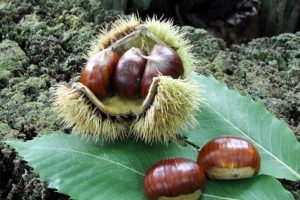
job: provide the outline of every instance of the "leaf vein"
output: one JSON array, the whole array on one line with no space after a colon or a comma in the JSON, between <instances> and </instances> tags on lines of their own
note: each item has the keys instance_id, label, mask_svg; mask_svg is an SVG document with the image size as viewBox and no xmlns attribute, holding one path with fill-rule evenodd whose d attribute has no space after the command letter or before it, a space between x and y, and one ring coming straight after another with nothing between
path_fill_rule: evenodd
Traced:
<instances>
[{"instance_id":1,"label":"leaf vein","mask_svg":"<svg viewBox=\"0 0 300 200\"><path fill-rule=\"evenodd\" d=\"M238 199L226 197L223 197L209 194L204 194L206 193L202 194L202 195L207 197L219 199L226 200L240 200Z\"/></svg>"},{"instance_id":2,"label":"leaf vein","mask_svg":"<svg viewBox=\"0 0 300 200\"><path fill-rule=\"evenodd\" d=\"M103 157L93 155L89 153L78 151L73 149L69 149L53 147L44 147L36 146L31 148L40 149L48 149L64 151L69 152L77 153L79 154L88 156L96 158L101 160L106 161L119 166L131 171L142 176L144 176L144 173L141 172L136 170L121 163L117 162L113 160L108 159Z\"/></svg>"},{"instance_id":3,"label":"leaf vein","mask_svg":"<svg viewBox=\"0 0 300 200\"><path fill-rule=\"evenodd\" d=\"M286 168L293 174L298 178L300 179L300 174L299 174L291 168L285 163L274 155L273 154L258 143L246 134L239 128L236 126L230 121L219 112L210 106L208 103L204 102L205 105L214 112L222 118L228 123L235 129L247 138L253 143L257 146L264 151L278 162Z\"/></svg>"}]
</instances>

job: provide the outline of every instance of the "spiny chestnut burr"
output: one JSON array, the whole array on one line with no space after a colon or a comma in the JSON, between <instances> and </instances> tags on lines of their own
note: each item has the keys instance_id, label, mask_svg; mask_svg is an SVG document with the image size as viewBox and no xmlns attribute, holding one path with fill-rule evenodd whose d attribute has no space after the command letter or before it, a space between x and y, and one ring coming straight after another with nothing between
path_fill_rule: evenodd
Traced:
<instances>
[{"instance_id":1,"label":"spiny chestnut burr","mask_svg":"<svg viewBox=\"0 0 300 200\"><path fill-rule=\"evenodd\" d=\"M149 89L154 77L156 77L160 74L166 76L170 76L175 79L179 78L183 73L184 71L182 62L180 58L174 49L171 48L166 46L156 44L151 51L148 57L147 56L147 61L144 73L142 78L141 89L141 93L144 98L148 93Z\"/></svg>"},{"instance_id":2,"label":"spiny chestnut burr","mask_svg":"<svg viewBox=\"0 0 300 200\"><path fill-rule=\"evenodd\" d=\"M162 160L153 165L147 172L144 179L144 191L147 196L152 200L161 199L177 199L196 200L200 198L201 192L205 185L206 181L205 175L201 167L197 163L192 160L184 158L173 158L169 159Z\"/></svg>"},{"instance_id":3,"label":"spiny chestnut burr","mask_svg":"<svg viewBox=\"0 0 300 200\"><path fill-rule=\"evenodd\" d=\"M140 96L141 81L146 63L146 59L141 56L146 56L145 51L144 53L141 49L135 48L131 48L122 55L115 69L113 78L113 82L115 93L120 96L129 98L136 97Z\"/></svg>"},{"instance_id":4,"label":"spiny chestnut burr","mask_svg":"<svg viewBox=\"0 0 300 200\"><path fill-rule=\"evenodd\" d=\"M119 55L111 49L107 49L97 53L90 58L86 64L81 73L80 80L80 82L89 88L99 99L110 96L112 93L112 86L111 86L113 71L114 73L114 69L117 64L119 60Z\"/></svg>"},{"instance_id":5,"label":"spiny chestnut burr","mask_svg":"<svg viewBox=\"0 0 300 200\"><path fill-rule=\"evenodd\" d=\"M251 177L256 174L257 174L260 168L260 157L258 152L254 145L244 139L236 137L229 136L222 137L216 138L210 141L202 148L200 152L197 160L198 164L202 166L207 176L212 179L221 179L225 180L234 179L239 179Z\"/></svg>"},{"instance_id":6,"label":"spiny chestnut burr","mask_svg":"<svg viewBox=\"0 0 300 200\"><path fill-rule=\"evenodd\" d=\"M120 18L109 26L103 28L91 43L90 49L87 53L89 59L81 73L80 82L60 83L53 88L54 100L53 104L58 114L66 126L72 128L72 132L104 142L113 142L118 139L130 137L148 143L167 143L177 138L177 134L191 125L195 125L195 115L201 103L201 87L198 82L191 78L191 73L196 65L197 60L190 44L182 31L169 20L158 21L155 17L142 21L134 15L129 18Z\"/></svg>"}]
</instances>

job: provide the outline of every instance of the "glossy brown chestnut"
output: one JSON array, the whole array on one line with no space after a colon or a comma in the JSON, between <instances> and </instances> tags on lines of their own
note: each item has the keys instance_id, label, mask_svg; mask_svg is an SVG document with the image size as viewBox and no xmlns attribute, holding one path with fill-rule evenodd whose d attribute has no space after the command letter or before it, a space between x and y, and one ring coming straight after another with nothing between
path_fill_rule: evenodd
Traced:
<instances>
[{"instance_id":1,"label":"glossy brown chestnut","mask_svg":"<svg viewBox=\"0 0 300 200\"><path fill-rule=\"evenodd\" d=\"M96 54L89 59L86 65L83 69L81 73L80 80L80 82L86 86L100 99L106 97L107 97L112 94L112 87L111 87L113 71L119 60L119 56L117 53L110 49L106 49Z\"/></svg>"},{"instance_id":2,"label":"glossy brown chestnut","mask_svg":"<svg viewBox=\"0 0 300 200\"><path fill-rule=\"evenodd\" d=\"M148 57L144 73L143 74L141 86L141 93L144 98L148 93L149 89L154 77L156 77L160 74L168 76L170 76L175 79L179 78L183 73L184 71L182 62L176 51L169 47L155 44Z\"/></svg>"},{"instance_id":3,"label":"glossy brown chestnut","mask_svg":"<svg viewBox=\"0 0 300 200\"><path fill-rule=\"evenodd\" d=\"M177 197L182 195L185 196L184 199L188 199L186 195L193 195L194 199L198 199L204 186L206 182L205 174L200 166L195 162L189 159L183 158L172 158L159 161L150 168L146 174L144 181L144 191L147 196L152 200L161 199L167 199L167 197Z\"/></svg>"},{"instance_id":4,"label":"glossy brown chestnut","mask_svg":"<svg viewBox=\"0 0 300 200\"><path fill-rule=\"evenodd\" d=\"M236 137L230 136L227 136L216 138L208 142L201 150L198 157L198 164L202 166L207 176L212 179L238 179L251 177L255 174L257 174L260 168L260 157L258 152L254 145L244 139Z\"/></svg>"},{"instance_id":5,"label":"glossy brown chestnut","mask_svg":"<svg viewBox=\"0 0 300 200\"><path fill-rule=\"evenodd\" d=\"M127 51L121 56L117 65L114 72L113 81L114 90L117 95L124 97L130 98L140 96L141 84L141 82L146 63L146 59L141 56L141 55L146 56L146 54L140 49L136 48L132 48Z\"/></svg>"}]
</instances>

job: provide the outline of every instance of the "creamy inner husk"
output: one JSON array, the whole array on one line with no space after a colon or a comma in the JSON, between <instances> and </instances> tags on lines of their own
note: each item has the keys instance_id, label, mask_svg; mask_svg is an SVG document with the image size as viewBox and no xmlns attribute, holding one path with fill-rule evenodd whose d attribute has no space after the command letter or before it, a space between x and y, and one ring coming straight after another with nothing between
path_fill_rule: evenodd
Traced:
<instances>
[{"instance_id":1,"label":"creamy inner husk","mask_svg":"<svg viewBox=\"0 0 300 200\"><path fill-rule=\"evenodd\" d=\"M201 190L196 190L195 192L188 194L184 194L174 197L166 197L164 196L159 198L158 200L198 200L201 195Z\"/></svg>"},{"instance_id":2,"label":"creamy inner husk","mask_svg":"<svg viewBox=\"0 0 300 200\"><path fill-rule=\"evenodd\" d=\"M253 168L249 167L242 167L240 168L214 168L210 169L207 173L208 177L212 179L222 179L224 180L239 179L251 177L253 176L255 172Z\"/></svg>"},{"instance_id":3,"label":"creamy inner husk","mask_svg":"<svg viewBox=\"0 0 300 200\"><path fill-rule=\"evenodd\" d=\"M144 112L151 104L155 95L159 82L159 77L154 78L153 82L150 87L148 95L144 98L126 98L118 96L114 96L105 98L100 100L96 97L90 89L80 83L76 83L71 87L75 88L80 89L90 100L98 109L107 114L114 116L119 116L138 115ZM150 32L144 27L140 26L137 30L124 37L117 41L109 47L115 51L120 55L124 54L128 50L133 47L140 48L150 52L152 48L155 44L166 45L163 41L156 36Z\"/></svg>"},{"instance_id":4,"label":"creamy inner husk","mask_svg":"<svg viewBox=\"0 0 300 200\"><path fill-rule=\"evenodd\" d=\"M89 88L82 84L78 82L73 84L72 88L79 90L84 93L86 97L88 97L91 102L101 111L112 116L118 116L139 115L145 111L151 103L156 93L156 92L159 82L160 77L155 77L149 89L149 92L145 99L141 98L133 98L131 99L125 98L118 96L114 96L99 100L95 95Z\"/></svg>"}]
</instances>

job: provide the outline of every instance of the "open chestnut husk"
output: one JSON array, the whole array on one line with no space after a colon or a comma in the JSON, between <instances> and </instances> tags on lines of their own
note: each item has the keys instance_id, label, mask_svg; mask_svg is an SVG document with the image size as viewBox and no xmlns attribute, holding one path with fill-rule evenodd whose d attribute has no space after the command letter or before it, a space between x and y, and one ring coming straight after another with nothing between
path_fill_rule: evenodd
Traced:
<instances>
[{"instance_id":1,"label":"open chestnut husk","mask_svg":"<svg viewBox=\"0 0 300 200\"><path fill-rule=\"evenodd\" d=\"M147 172L144 179L144 192L149 199L154 200L163 199L167 199L171 200L173 199L198 200L206 183L205 175L201 167L197 163L192 160L184 158L171 158L169 159L161 160L152 166Z\"/></svg>"},{"instance_id":2,"label":"open chestnut husk","mask_svg":"<svg viewBox=\"0 0 300 200\"><path fill-rule=\"evenodd\" d=\"M191 51L191 46L183 33L169 21L159 21L155 19L149 19L143 23L134 16L129 19L119 19L112 25L111 30L103 30L96 40L92 42L91 49L88 53L87 63L81 73L80 82L76 82L71 85L67 84L58 84L54 89L54 105L60 116L68 128L72 128L73 132L81 135L112 142L119 138L129 137L149 143L158 142L166 143L175 138L182 130L196 122L194 115L198 109L201 101L200 87L189 78L195 63L194 55Z\"/></svg>"},{"instance_id":3,"label":"open chestnut husk","mask_svg":"<svg viewBox=\"0 0 300 200\"><path fill-rule=\"evenodd\" d=\"M213 139L206 144L204 146L199 153L197 161L199 165L201 165L207 176L211 179L227 180L234 179L239 179L248 178L253 176L259 172L260 166L260 157L258 152L256 148L253 144L246 140L241 138L230 136L226 136Z\"/></svg>"}]
</instances>

